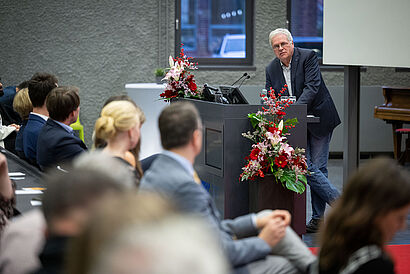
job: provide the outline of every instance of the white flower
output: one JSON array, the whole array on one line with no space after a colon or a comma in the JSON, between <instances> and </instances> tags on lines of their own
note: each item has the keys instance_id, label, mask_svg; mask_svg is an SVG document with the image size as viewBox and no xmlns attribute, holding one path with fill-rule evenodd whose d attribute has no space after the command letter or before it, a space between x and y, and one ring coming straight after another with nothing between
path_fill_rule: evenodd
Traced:
<instances>
[{"instance_id":1,"label":"white flower","mask_svg":"<svg viewBox=\"0 0 410 274\"><path fill-rule=\"evenodd\" d=\"M169 59L169 63L171 69L174 65L174 61L172 56L170 54Z\"/></svg>"},{"instance_id":2,"label":"white flower","mask_svg":"<svg viewBox=\"0 0 410 274\"><path fill-rule=\"evenodd\" d=\"M281 120L278 126L278 128L281 132L283 129L283 120Z\"/></svg>"},{"instance_id":3,"label":"white flower","mask_svg":"<svg viewBox=\"0 0 410 274\"><path fill-rule=\"evenodd\" d=\"M283 137L278 134L277 132L273 133L269 132L266 132L265 136L269 139L272 145L273 146L274 146L283 140Z\"/></svg>"},{"instance_id":4,"label":"white flower","mask_svg":"<svg viewBox=\"0 0 410 274\"><path fill-rule=\"evenodd\" d=\"M293 151L294 151L294 149L286 143L282 143L280 150L281 150L281 153L284 152L290 156L291 156Z\"/></svg>"}]
</instances>

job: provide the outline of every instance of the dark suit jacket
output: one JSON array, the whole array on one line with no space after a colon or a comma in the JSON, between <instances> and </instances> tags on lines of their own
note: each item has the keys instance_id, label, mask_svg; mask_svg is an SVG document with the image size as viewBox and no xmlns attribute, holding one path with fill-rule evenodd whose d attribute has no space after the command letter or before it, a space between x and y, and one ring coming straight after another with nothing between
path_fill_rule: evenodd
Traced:
<instances>
[{"instance_id":1,"label":"dark suit jacket","mask_svg":"<svg viewBox=\"0 0 410 274\"><path fill-rule=\"evenodd\" d=\"M319 67L318 57L314 51L295 47L291 63L291 86L293 95L298 99L296 103L307 104L307 110L308 114L312 114L320 118L320 123L314 124L308 124L308 129L311 134L317 137L320 137L332 132L335 127L341 123L333 101L327 88L324 82ZM266 68L266 89L269 90L271 86L278 93L286 83L283 75L283 71L279 59L275 58ZM289 95L287 90L283 95Z\"/></svg>"},{"instance_id":2,"label":"dark suit jacket","mask_svg":"<svg viewBox=\"0 0 410 274\"><path fill-rule=\"evenodd\" d=\"M164 154L159 154L151 165L147 172L145 172L140 184L140 190L144 190L153 191L161 194L172 200L182 212L198 215L203 218L216 233L219 237L222 246L225 251L227 257L235 268L266 257L272 251L267 243L256 236L258 232L253 225L251 215L247 215L239 217L233 220L221 220L220 215L209 193L200 185L195 182L192 175L176 160ZM233 240L233 235L241 239L239 240Z\"/></svg>"},{"instance_id":3,"label":"dark suit jacket","mask_svg":"<svg viewBox=\"0 0 410 274\"><path fill-rule=\"evenodd\" d=\"M77 155L87 150L87 148L80 138L70 133L60 125L50 118L49 118L44 126L41 130L38 137L37 150L37 162L42 169L52 166L56 166L58 164L69 161Z\"/></svg>"},{"instance_id":4,"label":"dark suit jacket","mask_svg":"<svg viewBox=\"0 0 410 274\"><path fill-rule=\"evenodd\" d=\"M23 141L23 133L28 121L26 119L21 126L17 134L15 141L15 149L16 153L20 158L25 159Z\"/></svg>"},{"instance_id":5,"label":"dark suit jacket","mask_svg":"<svg viewBox=\"0 0 410 274\"><path fill-rule=\"evenodd\" d=\"M33 162L36 162L37 152L37 142L39 133L42 128L46 122L44 119L36 115L30 114L29 117L28 121L24 129L23 134L23 145L24 153L27 158Z\"/></svg>"}]
</instances>

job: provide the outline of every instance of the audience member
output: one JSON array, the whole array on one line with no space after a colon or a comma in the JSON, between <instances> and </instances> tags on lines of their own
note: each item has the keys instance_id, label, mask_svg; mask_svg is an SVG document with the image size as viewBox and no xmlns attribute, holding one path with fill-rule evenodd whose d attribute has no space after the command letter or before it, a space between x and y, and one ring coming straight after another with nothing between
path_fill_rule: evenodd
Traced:
<instances>
[{"instance_id":1,"label":"audience member","mask_svg":"<svg viewBox=\"0 0 410 274\"><path fill-rule=\"evenodd\" d=\"M45 231L46 227L44 217L40 209L36 208L14 218L7 224L1 236L0 245L0 273L5 274L24 274L31 273L40 267L40 262L38 256L42 249L45 241Z\"/></svg>"},{"instance_id":2,"label":"audience member","mask_svg":"<svg viewBox=\"0 0 410 274\"><path fill-rule=\"evenodd\" d=\"M25 155L28 160L33 164L37 165L37 142L39 133L42 128L46 122L48 118L48 111L46 105L46 98L49 92L58 85L58 81L56 76L50 74L44 73L35 73L29 82L29 96L33 106L33 111L30 113L29 118L23 133L23 146Z\"/></svg>"},{"instance_id":3,"label":"audience member","mask_svg":"<svg viewBox=\"0 0 410 274\"><path fill-rule=\"evenodd\" d=\"M93 209L103 197L113 195L124 192L130 189L120 181L107 176L103 173L95 171L81 169L77 169L73 172L65 173L56 171L46 179L46 185L47 189L44 193L42 201L42 208L47 225L47 237L43 250L39 256L42 266L37 273L61 273L68 239L79 235L82 231Z\"/></svg>"},{"instance_id":4,"label":"audience member","mask_svg":"<svg viewBox=\"0 0 410 274\"><path fill-rule=\"evenodd\" d=\"M344 273L348 274L371 273L394 273L394 264L384 249L385 245L391 240L397 231L406 227L406 220L410 210L410 174L391 159L380 158L371 160L360 168L349 180L340 198L335 204L324 225L321 237L321 246L319 255L318 266L315 262L312 268L312 273Z\"/></svg>"},{"instance_id":5,"label":"audience member","mask_svg":"<svg viewBox=\"0 0 410 274\"><path fill-rule=\"evenodd\" d=\"M11 218L14 214L15 195L14 191L15 187L9 177L8 172L7 158L0 152L0 235L7 223L9 218Z\"/></svg>"},{"instance_id":6,"label":"audience member","mask_svg":"<svg viewBox=\"0 0 410 274\"><path fill-rule=\"evenodd\" d=\"M38 256L44 246L46 225L43 214L41 210L35 209L11 221L6 227L0 241L0 273L9 274L24 274L32 272L40 267L40 262ZM73 169L69 171L74 173L79 170L86 172L90 171L96 173L100 173L105 177L115 181L121 182L124 187L131 189L134 187L134 181L132 178L133 174L130 170L126 168L119 162L102 152L94 152L90 153L83 153L73 161Z\"/></svg>"},{"instance_id":7,"label":"audience member","mask_svg":"<svg viewBox=\"0 0 410 274\"><path fill-rule=\"evenodd\" d=\"M103 149L103 151L108 153L131 167L135 170L134 166L127 161L127 153L136 147L139 141L140 135L140 129L141 125L140 120L143 115L141 110L133 105L131 102L125 101L113 101L105 106L102 110L100 115L95 124L95 130L96 138L106 140L107 144ZM137 181L140 179L140 173L135 172ZM133 161L139 162L138 158Z\"/></svg>"},{"instance_id":8,"label":"audience member","mask_svg":"<svg viewBox=\"0 0 410 274\"><path fill-rule=\"evenodd\" d=\"M66 163L79 154L87 150L86 146L82 140L74 134L74 130L69 125L75 122L78 117L80 109L80 98L78 94L78 87L61 86L53 89L48 95L46 101L47 109L50 117L39 133L37 147L37 162L41 169L55 166Z\"/></svg>"},{"instance_id":9,"label":"audience member","mask_svg":"<svg viewBox=\"0 0 410 274\"><path fill-rule=\"evenodd\" d=\"M221 243L232 266L238 271L254 273L296 273L305 271L315 258L300 239L289 226L291 217L287 211L279 210L261 212L256 215L252 214L239 217L233 220L220 220L220 215L209 193L203 188L197 175L193 168L195 157L200 153L202 146L202 127L200 118L197 110L192 104L178 102L172 104L164 109L159 118L159 126L162 145L165 150L152 164L141 181L141 189L154 191L162 194L173 200L181 211L195 214L204 218L207 222L219 235Z\"/></svg>"},{"instance_id":10,"label":"audience member","mask_svg":"<svg viewBox=\"0 0 410 274\"><path fill-rule=\"evenodd\" d=\"M33 109L32 103L31 103L28 92L28 88L23 88L18 92L14 98L13 103L13 108L20 116L23 122L17 134L15 142L15 147L16 153L20 158L25 159L24 151L23 146L24 148L23 141L23 135L24 129L28 121L28 118L30 113Z\"/></svg>"},{"instance_id":11,"label":"audience member","mask_svg":"<svg viewBox=\"0 0 410 274\"><path fill-rule=\"evenodd\" d=\"M67 273L79 274L92 273L106 274L123 273L164 273L177 274L189 273L210 274L227 273L227 264L224 256L210 230L198 219L182 215L175 211L168 202L155 195L146 193L134 194L126 194L105 200L92 216L82 235L74 240L72 247L69 252Z\"/></svg>"},{"instance_id":12,"label":"audience member","mask_svg":"<svg viewBox=\"0 0 410 274\"><path fill-rule=\"evenodd\" d=\"M143 176L143 171L142 164L139 160L140 151L141 143L141 135L136 146L128 152L126 152L125 159L127 161L133 166L134 166L138 173L140 178ZM137 109L140 113L140 127L145 123L146 117L142 111L131 98L127 95L113 95L106 100L103 106L104 107L111 102L116 101L128 101L132 103ZM102 148L106 147L107 143L105 140L95 137L95 130L93 133L93 144L94 148Z\"/></svg>"},{"instance_id":13,"label":"audience member","mask_svg":"<svg viewBox=\"0 0 410 274\"><path fill-rule=\"evenodd\" d=\"M25 88L28 88L28 81L24 81L17 86L9 86L4 88L3 91L4 94L0 97L0 103L7 107L11 109L13 104L13 101L17 93L21 90Z\"/></svg>"}]
</instances>

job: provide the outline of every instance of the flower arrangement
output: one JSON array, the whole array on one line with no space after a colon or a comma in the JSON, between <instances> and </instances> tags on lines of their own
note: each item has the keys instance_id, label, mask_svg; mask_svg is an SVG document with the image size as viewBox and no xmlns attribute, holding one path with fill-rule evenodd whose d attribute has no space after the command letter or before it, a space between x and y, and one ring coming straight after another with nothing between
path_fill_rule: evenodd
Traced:
<instances>
[{"instance_id":1,"label":"flower arrangement","mask_svg":"<svg viewBox=\"0 0 410 274\"><path fill-rule=\"evenodd\" d=\"M277 182L281 182L284 187L299 194L303 193L307 182L306 177L308 173L305 155L304 154L305 150L301 148L294 148L287 143L287 137L289 130L297 124L297 118L283 120L283 117L287 114L283 111L292 103L290 100L281 100L280 97L287 87L286 84L276 97L273 89L268 91L267 95L261 94L264 103L264 107L256 113L247 114L255 131L241 134L245 137L253 141L251 153L247 158L247 164L242 168L243 172L240 176L240 181L249 180L254 180L258 177L263 177L267 174L273 174Z\"/></svg>"},{"instance_id":2,"label":"flower arrangement","mask_svg":"<svg viewBox=\"0 0 410 274\"><path fill-rule=\"evenodd\" d=\"M192 57L188 57L184 54L184 50L185 49L181 48L180 56L175 58L171 56L169 58L169 63L170 67L169 71L168 71L163 79L167 80L167 85L164 92L160 94L160 97L168 101L172 98L180 97L185 98L193 98L200 99L202 96L202 94L195 83L194 76L190 71L197 69L196 64L191 61Z\"/></svg>"}]
</instances>

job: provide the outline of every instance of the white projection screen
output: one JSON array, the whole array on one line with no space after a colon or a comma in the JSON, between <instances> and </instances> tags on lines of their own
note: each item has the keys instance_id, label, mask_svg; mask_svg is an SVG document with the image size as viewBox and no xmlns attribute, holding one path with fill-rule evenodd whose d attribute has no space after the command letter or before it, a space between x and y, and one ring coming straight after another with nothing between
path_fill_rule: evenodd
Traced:
<instances>
[{"instance_id":1,"label":"white projection screen","mask_svg":"<svg viewBox=\"0 0 410 274\"><path fill-rule=\"evenodd\" d=\"M394 67L410 67L410 0L324 0L323 53L323 63L331 65L352 65Z\"/></svg>"}]
</instances>

